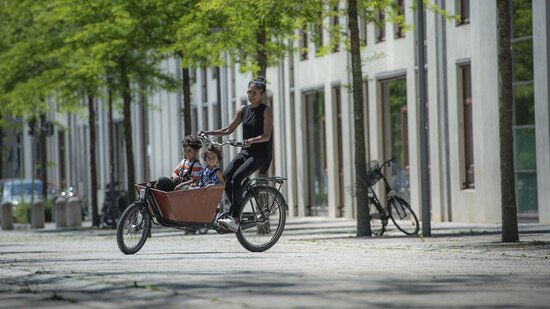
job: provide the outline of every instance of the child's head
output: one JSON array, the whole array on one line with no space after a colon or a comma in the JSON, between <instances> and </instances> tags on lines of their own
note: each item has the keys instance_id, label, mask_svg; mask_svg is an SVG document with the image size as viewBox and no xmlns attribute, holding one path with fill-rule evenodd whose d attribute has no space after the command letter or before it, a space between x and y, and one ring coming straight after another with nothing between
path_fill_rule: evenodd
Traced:
<instances>
[{"instance_id":1,"label":"child's head","mask_svg":"<svg viewBox=\"0 0 550 309\"><path fill-rule=\"evenodd\" d=\"M218 146L210 144L206 149L203 154L203 158L206 162L208 166L213 166L217 164L223 159L222 151L221 150Z\"/></svg>"},{"instance_id":2,"label":"child's head","mask_svg":"<svg viewBox=\"0 0 550 309\"><path fill-rule=\"evenodd\" d=\"M184 137L182 141L182 145L184 152L185 158L195 160L197 156L198 152L202 147L202 143L198 138L196 135L189 135Z\"/></svg>"}]
</instances>

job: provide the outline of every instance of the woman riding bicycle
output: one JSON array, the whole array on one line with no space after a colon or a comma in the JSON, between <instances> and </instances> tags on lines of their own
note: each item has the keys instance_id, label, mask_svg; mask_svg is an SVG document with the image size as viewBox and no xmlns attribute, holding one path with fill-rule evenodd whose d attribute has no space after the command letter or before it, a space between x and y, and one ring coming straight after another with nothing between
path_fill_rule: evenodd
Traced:
<instances>
[{"instance_id":1,"label":"woman riding bicycle","mask_svg":"<svg viewBox=\"0 0 550 309\"><path fill-rule=\"evenodd\" d=\"M270 165L272 158L272 121L273 117L271 107L261 103L262 96L266 89L266 84L265 80L261 75L249 82L247 93L249 104L240 107L233 119L227 127L218 130L206 131L199 131L198 134L204 133L209 135L218 136L223 136L231 134L242 122L243 126L243 147L240 153L233 159L222 175L227 179L225 190L228 198L231 202L231 206L227 217L219 219L218 223L232 231L238 230L239 224L237 219L239 215L239 207L242 198L241 193L243 180L259 169L262 174L266 172Z\"/></svg>"}]
</instances>

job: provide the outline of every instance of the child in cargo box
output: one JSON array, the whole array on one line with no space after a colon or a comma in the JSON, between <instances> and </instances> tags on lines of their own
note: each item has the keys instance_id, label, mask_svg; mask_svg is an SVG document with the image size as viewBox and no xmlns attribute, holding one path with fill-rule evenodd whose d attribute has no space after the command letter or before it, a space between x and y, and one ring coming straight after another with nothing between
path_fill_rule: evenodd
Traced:
<instances>
[{"instance_id":1,"label":"child in cargo box","mask_svg":"<svg viewBox=\"0 0 550 309\"><path fill-rule=\"evenodd\" d=\"M197 158L199 152L202 147L202 143L196 135L187 135L182 141L182 145L185 157L180 161L173 172L171 177L159 177L155 184L155 188L164 191L169 191L178 190L187 185L199 180L200 175L202 168L200 161Z\"/></svg>"}]
</instances>

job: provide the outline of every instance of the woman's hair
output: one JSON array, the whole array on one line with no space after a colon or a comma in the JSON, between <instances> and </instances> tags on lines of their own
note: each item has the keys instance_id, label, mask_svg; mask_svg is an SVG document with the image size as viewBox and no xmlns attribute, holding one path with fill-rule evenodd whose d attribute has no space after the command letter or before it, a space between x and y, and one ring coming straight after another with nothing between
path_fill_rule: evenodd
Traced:
<instances>
[{"instance_id":1,"label":"woman's hair","mask_svg":"<svg viewBox=\"0 0 550 309\"><path fill-rule=\"evenodd\" d=\"M208 153L214 153L217 155L218 161L222 161L223 157L222 151L220 147L216 146L217 145L210 144L205 150L202 156L204 161L206 161L206 157Z\"/></svg>"},{"instance_id":2,"label":"woman's hair","mask_svg":"<svg viewBox=\"0 0 550 309\"><path fill-rule=\"evenodd\" d=\"M252 84L262 92L262 95L265 92L266 88L266 81L264 77L260 75L261 76L257 76L257 78L250 81L248 85L250 87Z\"/></svg>"},{"instance_id":3,"label":"woman's hair","mask_svg":"<svg viewBox=\"0 0 550 309\"><path fill-rule=\"evenodd\" d=\"M198 139L197 135L193 135L195 134L191 135L188 135L183 138L182 143L182 147L184 148L189 146L190 147L198 151L199 150L202 148L202 142Z\"/></svg>"}]
</instances>

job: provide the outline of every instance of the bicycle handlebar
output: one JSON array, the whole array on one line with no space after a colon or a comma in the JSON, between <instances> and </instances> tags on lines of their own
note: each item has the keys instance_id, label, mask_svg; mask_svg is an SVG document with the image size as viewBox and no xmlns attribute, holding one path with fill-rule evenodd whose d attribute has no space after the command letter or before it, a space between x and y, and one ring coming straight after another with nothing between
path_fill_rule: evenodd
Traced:
<instances>
[{"instance_id":1,"label":"bicycle handlebar","mask_svg":"<svg viewBox=\"0 0 550 309\"><path fill-rule=\"evenodd\" d=\"M386 165L390 166L391 165L390 163L396 160L396 157L394 157L390 159L383 163L380 167L381 168L382 168Z\"/></svg>"},{"instance_id":2,"label":"bicycle handlebar","mask_svg":"<svg viewBox=\"0 0 550 309\"><path fill-rule=\"evenodd\" d=\"M229 145L231 146L238 147L242 147L244 146L242 142L239 142L234 139L223 140L220 142L218 142L209 137L206 133L203 133L197 136L202 141L219 146Z\"/></svg>"}]
</instances>

